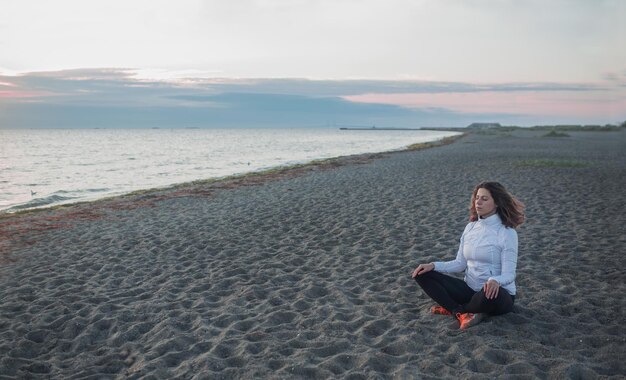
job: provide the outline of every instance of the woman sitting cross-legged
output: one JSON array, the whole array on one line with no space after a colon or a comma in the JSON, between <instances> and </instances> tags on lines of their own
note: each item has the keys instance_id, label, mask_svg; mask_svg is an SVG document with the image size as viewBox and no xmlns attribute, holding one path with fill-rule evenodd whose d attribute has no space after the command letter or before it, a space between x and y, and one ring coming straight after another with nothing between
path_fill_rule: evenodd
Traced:
<instances>
[{"instance_id":1,"label":"woman sitting cross-legged","mask_svg":"<svg viewBox=\"0 0 626 380\"><path fill-rule=\"evenodd\" d=\"M451 315L458 319L461 329L465 329L482 321L486 315L498 315L510 312L514 303L516 291L515 281L518 250L518 240L515 228L524 222L524 205L513 196L498 182L482 182L473 190L470 210L470 221L462 234L456 259L451 261L420 264L413 272L412 276L427 295L439 305L431 307L431 312L438 314ZM443 273L453 273L465 271L464 281L450 276Z\"/></svg>"}]
</instances>

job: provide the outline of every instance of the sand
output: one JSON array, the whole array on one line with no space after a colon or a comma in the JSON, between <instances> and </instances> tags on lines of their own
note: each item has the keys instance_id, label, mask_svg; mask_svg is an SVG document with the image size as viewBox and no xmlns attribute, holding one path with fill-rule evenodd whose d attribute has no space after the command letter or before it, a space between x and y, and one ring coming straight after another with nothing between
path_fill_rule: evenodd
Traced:
<instances>
[{"instance_id":1,"label":"sand","mask_svg":"<svg viewBox=\"0 0 626 380\"><path fill-rule=\"evenodd\" d=\"M626 340L625 319L626 132L580 132L565 138L544 138L537 132L518 131L511 134L471 134L449 145L423 150L360 157L269 176L199 184L0 218L0 378L177 378L186 379L259 378L344 378L348 379L511 378L570 379L625 378ZM409 276L417 263L453 258L466 221L470 192L475 184L485 179L501 181L527 205L528 222L518 229L520 245L515 312L492 318L464 332L451 327L452 317L431 315L428 310L432 303Z\"/></svg>"}]
</instances>

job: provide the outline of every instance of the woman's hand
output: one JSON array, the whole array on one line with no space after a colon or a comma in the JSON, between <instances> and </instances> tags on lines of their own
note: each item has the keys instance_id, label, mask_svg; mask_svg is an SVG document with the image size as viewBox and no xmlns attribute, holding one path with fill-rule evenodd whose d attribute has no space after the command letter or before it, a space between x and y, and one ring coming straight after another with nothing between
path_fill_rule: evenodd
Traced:
<instances>
[{"instance_id":1,"label":"woman's hand","mask_svg":"<svg viewBox=\"0 0 626 380\"><path fill-rule=\"evenodd\" d=\"M434 270L434 266L435 267L433 263L428 263L426 264L421 264L413 271L412 276L414 278L417 276L430 271Z\"/></svg>"},{"instance_id":2,"label":"woman's hand","mask_svg":"<svg viewBox=\"0 0 626 380\"><path fill-rule=\"evenodd\" d=\"M500 285L496 280L491 279L485 283L483 287L483 290L487 299L495 299L497 296L499 291Z\"/></svg>"}]
</instances>

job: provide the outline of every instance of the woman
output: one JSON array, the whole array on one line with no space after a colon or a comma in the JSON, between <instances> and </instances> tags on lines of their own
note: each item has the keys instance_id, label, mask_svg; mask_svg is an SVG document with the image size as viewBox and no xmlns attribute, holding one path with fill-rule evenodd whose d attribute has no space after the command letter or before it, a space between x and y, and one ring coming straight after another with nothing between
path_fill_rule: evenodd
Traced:
<instances>
[{"instance_id":1,"label":"woman","mask_svg":"<svg viewBox=\"0 0 626 380\"><path fill-rule=\"evenodd\" d=\"M498 182L482 182L473 190L470 208L470 221L462 234L456 260L421 264L414 270L412 276L427 295L440 305L431 307L431 312L437 314L452 315L459 320L461 330L480 323L486 314L497 315L512 311L516 292L515 282L518 246L517 234L515 228L524 222L524 205L515 198ZM465 271L465 279L461 280L444 274Z\"/></svg>"}]
</instances>

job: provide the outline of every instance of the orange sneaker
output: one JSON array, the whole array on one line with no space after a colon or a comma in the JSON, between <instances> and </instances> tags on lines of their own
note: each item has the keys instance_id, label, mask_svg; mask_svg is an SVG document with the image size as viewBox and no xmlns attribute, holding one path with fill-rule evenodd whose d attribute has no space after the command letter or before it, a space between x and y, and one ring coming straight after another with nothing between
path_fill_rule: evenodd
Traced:
<instances>
[{"instance_id":1,"label":"orange sneaker","mask_svg":"<svg viewBox=\"0 0 626 380\"><path fill-rule=\"evenodd\" d=\"M452 313L443 307L441 306L433 306L430 308L430 312L434 314L445 315L452 315Z\"/></svg>"},{"instance_id":2,"label":"orange sneaker","mask_svg":"<svg viewBox=\"0 0 626 380\"><path fill-rule=\"evenodd\" d=\"M482 313L458 313L457 312L456 317L459 321L460 325L460 329L466 329L479 323L484 319L484 314Z\"/></svg>"}]
</instances>

